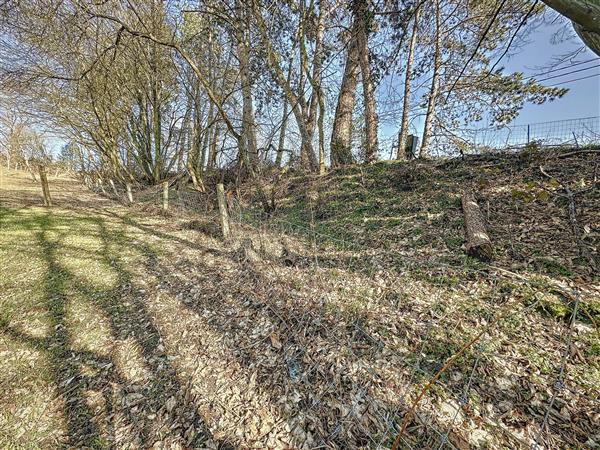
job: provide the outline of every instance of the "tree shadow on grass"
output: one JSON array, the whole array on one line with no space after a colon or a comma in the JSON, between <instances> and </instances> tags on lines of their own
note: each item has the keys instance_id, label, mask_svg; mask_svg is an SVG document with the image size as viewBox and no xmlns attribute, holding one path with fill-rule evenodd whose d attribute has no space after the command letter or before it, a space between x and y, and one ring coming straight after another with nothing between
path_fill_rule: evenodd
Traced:
<instances>
[{"instance_id":1,"label":"tree shadow on grass","mask_svg":"<svg viewBox=\"0 0 600 450\"><path fill-rule=\"evenodd\" d=\"M78 448L102 448L127 445L148 448L159 442L166 446L201 447L211 439L204 423L197 411L190 393L190 386L178 376L162 346L160 335L145 307L145 292L134 287L132 274L121 262L119 250L131 247L151 260L156 257L149 246L137 246L120 230L109 229L101 219L82 219L86 223L94 223L101 246L98 256L103 265L112 269L117 278L114 287L101 289L81 279L60 261L61 239L70 232L53 230L53 238L48 233L53 228L51 213L44 213L38 221L39 230L34 234L47 270L43 279L43 303L47 309L50 334L45 337L32 336L7 324L2 325L1 331L12 338L42 351L48 359L52 378L62 403L66 427L66 445ZM69 323L68 315L78 298L100 310L108 321L112 338L118 341L133 340L140 350L145 379L133 381L124 375L112 352L109 358L94 351L80 350L72 347L76 337ZM91 391L101 392L103 399L100 407L90 402ZM226 442L216 442L218 448L230 448Z\"/></svg>"},{"instance_id":2,"label":"tree shadow on grass","mask_svg":"<svg viewBox=\"0 0 600 450\"><path fill-rule=\"evenodd\" d=\"M394 431L381 430L381 425L392 421L397 426L408 407L398 395L395 401L383 400L376 393L367 400L372 387L355 375L354 382L345 377L357 367L376 367L380 360L390 358L377 334L377 325L369 326L369 316L360 314L342 323L336 322L327 307L317 299L309 300L295 294L299 289L293 278L283 275L268 277L269 271L287 270L270 262L252 263L238 260L236 273L233 277L213 266L205 264L201 258L191 260L180 254L176 259L162 258L146 269L154 272L170 296L179 300L218 336L226 336L230 354L261 387L260 392L268 392L270 404L276 405L293 430L297 424L311 431L315 440L312 444L337 448L361 448L389 444ZM493 389L494 381L502 372L502 366L478 355L479 350L469 349L434 386L433 391L443 392L441 399L433 394L438 403L448 396L450 410L464 395L494 403L507 398L508 392ZM431 379L442 366L468 339L460 333L449 333L442 336L419 336L426 341L418 354L407 353L404 361L398 362L393 370L406 374L411 373L417 359L422 359L415 370L419 372L414 381L413 388ZM469 445L461 435L459 423L448 426L436 415L418 407L407 436L414 448L438 448L445 438L456 447ZM513 408L519 419L497 425L481 426L483 430L498 432L503 426L534 429L539 425L528 404L520 404ZM507 431L502 440L513 448L527 448L530 444ZM538 388L532 379L520 374L517 381L523 389L533 392ZM546 433L550 439L566 439L566 434L556 429ZM334 363L323 356L332 351L340 356ZM579 443L585 442L585 434L569 437ZM489 303L490 312L498 308L495 296ZM387 418L380 421L364 418L371 414ZM231 259L235 255L223 249L220 256ZM350 407L350 415L341 413L339 405ZM468 403L460 415L471 414ZM390 418L389 411L398 411L397 418ZM267 323L266 330L257 330L258 325ZM537 410L542 416L546 402ZM492 415L501 420L502 414L497 411ZM365 373L364 381L373 375ZM194 270L181 271L185 266ZM243 317L253 317L249 323Z\"/></svg>"},{"instance_id":3,"label":"tree shadow on grass","mask_svg":"<svg viewBox=\"0 0 600 450\"><path fill-rule=\"evenodd\" d=\"M174 263L165 257L148 269L164 280L163 287L170 297L180 299L210 332L218 336L226 336L227 353L242 367L245 375L237 385L253 390L253 379L260 387L254 392L267 394L269 405L277 405L278 414L287 424L287 445L296 448L375 448L379 445L389 446L402 415L408 408L401 395L382 397L381 390L372 385L373 378L368 369L376 366L376 359L384 357L384 349L379 341L360 325L369 319L360 316L346 323L336 323L323 305L316 301L304 302L290 294L294 290L292 281L270 279L264 276L269 267L241 263L237 274L232 278L198 260L179 259ZM411 437L423 442L436 442L440 434L433 431L442 428L432 417L423 426L423 413L418 413L418 418L411 426ZM198 288L202 295L190 298L189 287ZM395 369L407 376L411 368L407 365ZM193 272L185 274L179 271L180 267L194 267ZM249 430L244 430L244 438L252 442L253 436ZM389 391L400 393L396 385ZM268 324L264 330L256 329L263 324ZM194 343L180 343L194 347ZM243 319L252 316L251 322Z\"/></svg>"}]
</instances>

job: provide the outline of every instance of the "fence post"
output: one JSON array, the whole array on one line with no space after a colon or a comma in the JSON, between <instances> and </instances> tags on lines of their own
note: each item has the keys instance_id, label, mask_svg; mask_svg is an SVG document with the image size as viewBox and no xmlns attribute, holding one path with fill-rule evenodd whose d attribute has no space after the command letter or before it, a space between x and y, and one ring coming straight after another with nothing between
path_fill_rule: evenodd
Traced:
<instances>
[{"instance_id":1,"label":"fence post","mask_svg":"<svg viewBox=\"0 0 600 450\"><path fill-rule=\"evenodd\" d=\"M528 124L527 127L527 144L531 143L530 142L530 124Z\"/></svg>"},{"instance_id":2,"label":"fence post","mask_svg":"<svg viewBox=\"0 0 600 450\"><path fill-rule=\"evenodd\" d=\"M168 181L164 181L163 184L163 210L168 210L169 198L169 185Z\"/></svg>"},{"instance_id":3,"label":"fence post","mask_svg":"<svg viewBox=\"0 0 600 450\"><path fill-rule=\"evenodd\" d=\"M129 183L126 184L127 196L128 200L130 204L133 204L133 197L132 193L131 184Z\"/></svg>"},{"instance_id":4,"label":"fence post","mask_svg":"<svg viewBox=\"0 0 600 450\"><path fill-rule=\"evenodd\" d=\"M52 207L52 203L49 188L46 172L46 168L43 164L39 164L39 172L42 189L44 200L44 205L48 207Z\"/></svg>"},{"instance_id":5,"label":"fence post","mask_svg":"<svg viewBox=\"0 0 600 450\"><path fill-rule=\"evenodd\" d=\"M118 192L116 188L116 186L114 182L111 177L111 179L109 179L109 182L113 191L114 195L118 198L119 197Z\"/></svg>"},{"instance_id":6,"label":"fence post","mask_svg":"<svg viewBox=\"0 0 600 450\"><path fill-rule=\"evenodd\" d=\"M216 191L217 191L217 198L220 216L221 226L222 231L224 240L229 240L230 236L231 236L229 220L225 198L224 187L222 183L218 183Z\"/></svg>"}]
</instances>

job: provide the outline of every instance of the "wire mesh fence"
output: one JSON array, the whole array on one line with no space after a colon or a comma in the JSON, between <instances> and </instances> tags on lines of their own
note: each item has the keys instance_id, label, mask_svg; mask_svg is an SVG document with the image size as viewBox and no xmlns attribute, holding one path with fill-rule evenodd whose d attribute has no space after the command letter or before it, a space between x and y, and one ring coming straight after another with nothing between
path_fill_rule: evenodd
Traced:
<instances>
[{"instance_id":1,"label":"wire mesh fence","mask_svg":"<svg viewBox=\"0 0 600 450\"><path fill-rule=\"evenodd\" d=\"M408 333L414 333L415 344L402 350L371 324L359 321L362 332L375 354L381 352L394 362L392 370L402 374L402 387L392 393L396 396L394 406L381 406L374 388L364 395L365 411L377 410L382 430L375 427L367 431L370 448L531 448L568 448L579 440L580 444L586 444L581 435L572 441L565 418L565 402L575 399L581 409L595 410L600 406L593 392L580 391L572 378L565 386L573 345L573 328L581 294L565 286L538 286L535 282L498 271L471 269L461 274L467 280L475 276L486 281L485 303L471 293L466 308L481 308L478 313L484 320L468 332L461 325L460 307L448 308L450 300L438 291L431 291L422 285L412 284L405 296L430 296L417 326L407 326ZM306 244L305 262L316 271L311 276L328 280L331 272L341 269L343 276L350 277L357 272L362 274L360 286L377 279L382 270L394 273L381 288L383 292L396 289L395 283L409 281L393 267L378 268L365 254L363 246L316 230L314 212L309 208L305 225L277 218L265 220L263 214L251 214L240 208L234 216L241 226L250 226L264 234L263 240L272 240L276 236L300 236ZM553 362L535 383L521 376L513 388L522 383L530 383L529 388L537 391L518 414L512 411L514 398L499 396L499 404L490 404L489 393L494 391L507 360L515 357L498 344L509 336L512 343L518 342L536 354L536 344L523 339L521 325L538 321L538 297L550 289L558 289L568 297L573 309L568 324L556 324L555 336L546 336L548 346L562 350L552 355ZM404 326L402 307L394 313L395 304L385 303L386 295L364 295L356 284L345 300L351 303L356 297L391 316ZM534 300L527 301L505 294L506 286L515 282L521 285ZM374 372L381 368L362 355L362 362ZM448 329L454 333L452 339L440 344L440 336L448 336ZM520 415L513 423L504 417L511 413ZM350 341L337 341L340 348L348 348ZM361 423L360 415L345 420ZM368 370L362 376L368 380L374 373ZM556 398L561 398L561 409L556 407ZM528 357L526 349L519 359ZM588 444L594 442L591 434Z\"/></svg>"},{"instance_id":2,"label":"wire mesh fence","mask_svg":"<svg viewBox=\"0 0 600 450\"><path fill-rule=\"evenodd\" d=\"M582 314L582 293L565 284L521 276L499 268L461 267L435 260L436 276L424 273L427 262L401 253L382 259L381 250L331 231L325 226L330 212L319 207L308 186L303 199L304 208L292 221L288 216L270 215L230 198L229 210L234 226L234 253L239 255L240 273L234 285L221 285L220 290L252 302L256 321L266 314L286 333L270 343L279 351L275 366L265 366L283 386L281 399L294 417L289 445L296 448L368 448L427 449L504 448L541 449L594 447L600 439L596 428L600 406L597 389L581 381L582 369L575 364L577 342L598 331L577 326ZM214 195L173 186L168 189L168 212L200 217L219 225ZM570 315L565 322L547 321L539 315L540 298L550 292L559 293L569 305ZM134 191L135 201L158 211L164 210L165 190L160 186ZM127 203L127 188L118 186L106 190L107 194ZM362 223L366 233L372 232L366 216ZM259 339L253 344L258 348L265 343ZM257 365L268 363L259 358Z\"/></svg>"},{"instance_id":3,"label":"wire mesh fence","mask_svg":"<svg viewBox=\"0 0 600 450\"><path fill-rule=\"evenodd\" d=\"M600 145L600 117L583 118L536 123L521 125L509 125L477 129L464 129L451 133L437 133L432 140L431 149L432 155L445 156L461 152L465 154L478 154L497 151L507 151L520 149L529 145L535 145L541 147L556 147L560 146L579 147L595 146Z\"/></svg>"}]
</instances>

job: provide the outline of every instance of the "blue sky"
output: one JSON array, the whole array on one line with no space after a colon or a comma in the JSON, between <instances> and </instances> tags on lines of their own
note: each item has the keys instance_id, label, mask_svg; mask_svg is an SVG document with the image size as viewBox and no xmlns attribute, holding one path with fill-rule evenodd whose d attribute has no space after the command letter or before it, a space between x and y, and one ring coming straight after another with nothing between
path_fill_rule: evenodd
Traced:
<instances>
[{"instance_id":1,"label":"blue sky","mask_svg":"<svg viewBox=\"0 0 600 450\"><path fill-rule=\"evenodd\" d=\"M547 12L545 16L545 23L532 30L528 36L519 36L528 42L502 59L505 73L522 72L527 76L542 73L557 67L565 67L565 69L545 76L558 76L544 83L548 85L555 84L600 73L600 66L571 74L567 72L600 65L600 58L585 47L564 18L556 18L555 13ZM571 90L562 98L542 105L526 104L513 124L517 125L600 116L600 76L561 85ZM380 122L380 138L382 142L381 155L387 157L390 145L396 140L400 111L399 109L392 119ZM392 76L388 83L396 89L401 89L404 76L401 72ZM556 66L556 60L584 47L576 58ZM411 121L411 133L422 134L422 117ZM51 139L50 145L57 150L65 143L59 139ZM593 60L598 60L569 69L569 65L578 62ZM488 124L485 120L472 126L476 128L486 128ZM569 32L560 34L561 39L557 39L557 35L562 29ZM413 92L412 96L416 99L422 94Z\"/></svg>"},{"instance_id":2,"label":"blue sky","mask_svg":"<svg viewBox=\"0 0 600 450\"><path fill-rule=\"evenodd\" d=\"M522 124L596 116L600 116L600 76L562 85L570 90L563 98L540 105L527 104L513 123ZM554 59L574 51L582 47L582 43L574 33L571 39L557 43L553 43L553 36L564 26L560 21L554 24L542 25L533 33L526 38L530 41L521 52L507 59L504 64L508 72L518 71L533 75L537 73L546 72L542 67L548 67ZM600 73L600 67L562 76L570 71L600 65L600 59L592 52L586 48L574 61L586 61L596 58L598 61L555 72L546 76L562 75L543 83L553 84L588 76ZM571 63L567 62L558 67L567 67Z\"/></svg>"},{"instance_id":3,"label":"blue sky","mask_svg":"<svg viewBox=\"0 0 600 450\"><path fill-rule=\"evenodd\" d=\"M509 53L502 59L500 66L504 67L504 73L522 72L526 77L543 73L560 68L565 68L545 75L537 76L539 80L549 77L554 77L541 83L547 86L558 85L569 88L569 92L561 98L541 105L525 104L519 115L509 126L523 125L600 116L600 75L570 83L564 82L580 78L600 74L600 62L600 58L588 49L574 32L568 20L550 11L546 11L542 23L535 27L529 29L529 34L519 36L517 40L521 45L513 47ZM380 127L381 156L387 157L391 145L396 142L401 108L396 114L391 116L391 120L381 120ZM421 137L423 125L423 115L411 118L409 132ZM395 86L397 90L401 88L405 76L401 73L392 75L384 89L389 89L390 85ZM485 119L468 127L482 129L490 126L489 121ZM411 94L411 103L413 107L425 91L418 91ZM560 64L556 63L578 51L576 57L570 58ZM571 65L590 60L596 60L573 67ZM579 72L569 74L575 70Z\"/></svg>"}]
</instances>

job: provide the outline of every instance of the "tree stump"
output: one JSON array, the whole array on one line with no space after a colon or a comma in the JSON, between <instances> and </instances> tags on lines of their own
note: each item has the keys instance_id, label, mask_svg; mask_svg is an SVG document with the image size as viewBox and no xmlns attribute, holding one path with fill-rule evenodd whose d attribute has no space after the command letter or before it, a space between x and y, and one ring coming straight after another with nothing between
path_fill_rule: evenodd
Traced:
<instances>
[{"instance_id":1,"label":"tree stump","mask_svg":"<svg viewBox=\"0 0 600 450\"><path fill-rule=\"evenodd\" d=\"M462 197L462 205L464 216L467 242L466 247L467 254L485 261L490 261L493 256L493 246L490 238L486 230L483 216L473 193L469 191L464 193Z\"/></svg>"}]
</instances>

